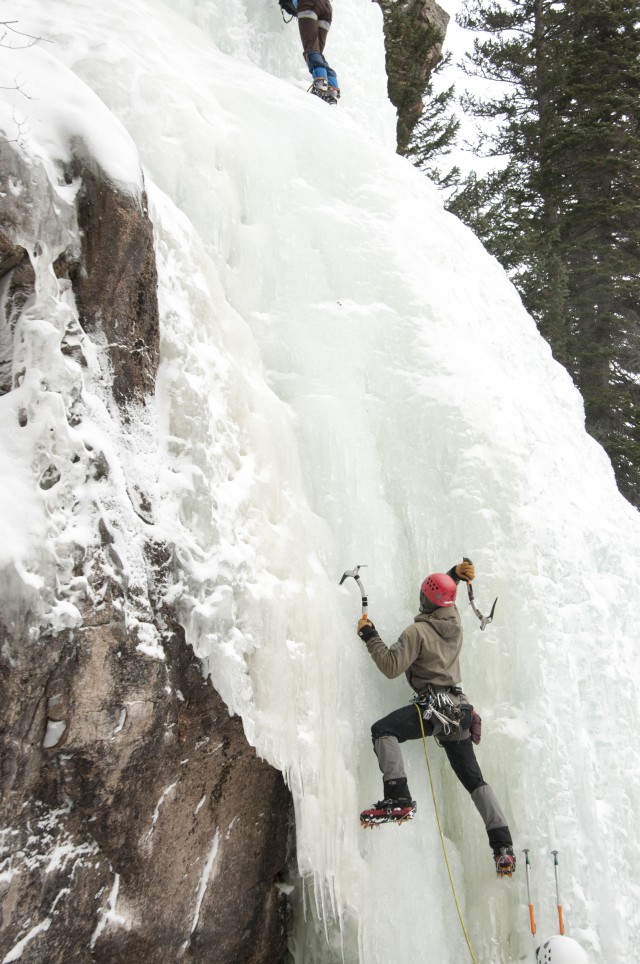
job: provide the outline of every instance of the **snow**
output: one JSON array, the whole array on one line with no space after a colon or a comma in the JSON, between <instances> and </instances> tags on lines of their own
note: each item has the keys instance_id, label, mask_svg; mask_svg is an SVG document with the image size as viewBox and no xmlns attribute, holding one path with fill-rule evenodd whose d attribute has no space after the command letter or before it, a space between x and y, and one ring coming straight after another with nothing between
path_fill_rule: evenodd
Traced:
<instances>
[{"instance_id":1,"label":"snow","mask_svg":"<svg viewBox=\"0 0 640 964\"><path fill-rule=\"evenodd\" d=\"M214 872L219 849L220 837L219 830L216 828L203 868L199 884L191 931L192 934L198 923L202 903L208 885Z\"/></svg>"},{"instance_id":2,"label":"snow","mask_svg":"<svg viewBox=\"0 0 640 964\"><path fill-rule=\"evenodd\" d=\"M127 712L126 708L122 708L120 712L117 726L113 730L112 738L118 735L123 729L126 722L127 716Z\"/></svg>"},{"instance_id":3,"label":"snow","mask_svg":"<svg viewBox=\"0 0 640 964\"><path fill-rule=\"evenodd\" d=\"M566 925L595 962L614 964L640 955L638 689L638 514L618 494L605 452L585 434L582 402L567 373L557 365L499 266L463 226L444 211L433 186L393 151L395 118L386 97L380 9L366 0L338 2L327 52L341 79L343 97L335 110L309 96L295 26L283 26L275 0L72 3L68 0L3 0L4 17L48 41L14 56L39 100L22 105L21 91L2 91L5 125L21 103L29 125L13 149L28 160L44 193L25 246L37 255L37 297L18 320L16 370L24 366L24 380L0 401L5 470L0 481L2 524L13 537L0 548L0 595L17 623L31 610L56 631L72 624L88 584L75 575L75 560L99 545L99 520L113 539L113 573L132 589L127 621L143 659L164 659L161 641L152 634L143 550L150 536L169 545L176 562L166 601L179 608L188 641L260 755L283 770L295 799L299 880L293 879L298 921L291 945L297 962L384 964L431 955L445 964L459 964L467 955L443 859L420 745L405 748L418 815L409 827L362 834L356 814L381 794L369 736L369 724L408 699L406 683L382 678L354 633L361 602L351 580L339 587L342 572L360 563L375 625L390 644L414 616L420 579L469 555L477 566L476 600L484 612L498 595L495 621L483 632L462 598L464 686L484 719L480 766L506 810L519 851L530 847L539 935L555 930L555 901L551 849L559 849ZM98 345L80 331L71 290L53 277L52 262L75 231L72 192L60 184L60 169L77 143L124 191L139 191L141 162L155 231L161 317L161 364L153 403L121 424L103 387ZM483 826L435 745L430 754L456 888L478 962L504 964L526 959L530 948L523 873L510 882L495 881ZM80 342L88 364L82 369L60 349L69 337ZM154 509L146 522L134 511L129 494L144 491ZM215 863L214 838L201 881L202 896ZM61 476L50 489L38 484L51 464ZM126 884L116 878L104 926ZM149 834L175 781L158 800ZM98 457L109 472L94 476Z\"/></svg>"},{"instance_id":4,"label":"snow","mask_svg":"<svg viewBox=\"0 0 640 964\"><path fill-rule=\"evenodd\" d=\"M8 887L14 877L36 872L45 877L50 874L61 874L71 882L78 868L93 863L98 849L96 844L87 842L77 843L64 829L69 809L47 810L43 804L36 802L37 818L26 828L30 836L25 836L19 830L6 826L0 829L0 883ZM41 912L42 920L34 924L35 914L19 920L21 937L2 959L3 964L21 959L27 949L26 960L30 959L29 944L40 935L48 931L56 916L58 903L70 896L71 888L66 886L60 889L52 900L47 881Z\"/></svg>"},{"instance_id":5,"label":"snow","mask_svg":"<svg viewBox=\"0 0 640 964\"><path fill-rule=\"evenodd\" d=\"M66 729L67 725L66 721L56 721L48 720L47 723L44 739L42 745L45 748L50 748L55 746L59 741Z\"/></svg>"},{"instance_id":6,"label":"snow","mask_svg":"<svg viewBox=\"0 0 640 964\"><path fill-rule=\"evenodd\" d=\"M164 789L157 803L153 813L151 826L145 835L144 842L148 840L152 833L158 820L160 813L160 809L166 800L173 792L179 781L175 781Z\"/></svg>"},{"instance_id":7,"label":"snow","mask_svg":"<svg viewBox=\"0 0 640 964\"><path fill-rule=\"evenodd\" d=\"M96 927L91 937L90 946L92 950L100 936L108 925L123 927L128 930L131 926L131 922L127 917L116 911L116 907L118 900L120 885L120 874L115 873L113 886L107 899L106 906L100 912L100 918Z\"/></svg>"},{"instance_id":8,"label":"snow","mask_svg":"<svg viewBox=\"0 0 640 964\"><path fill-rule=\"evenodd\" d=\"M2 964L10 964L15 961L20 960L29 942L42 933L46 932L49 928L51 924L51 918L47 917L42 921L31 929L3 958Z\"/></svg>"},{"instance_id":9,"label":"snow","mask_svg":"<svg viewBox=\"0 0 640 964\"><path fill-rule=\"evenodd\" d=\"M3 96L0 102L0 130L9 141L15 140L31 157L43 163L61 199L71 200L75 194L71 179L61 177L61 167L68 165L74 157L93 165L98 158L103 172L124 190L138 194L141 188L141 174L137 148L128 133L98 97L70 71L66 68L42 40L40 44L14 48L4 57L0 70L0 84L3 88Z\"/></svg>"}]
</instances>

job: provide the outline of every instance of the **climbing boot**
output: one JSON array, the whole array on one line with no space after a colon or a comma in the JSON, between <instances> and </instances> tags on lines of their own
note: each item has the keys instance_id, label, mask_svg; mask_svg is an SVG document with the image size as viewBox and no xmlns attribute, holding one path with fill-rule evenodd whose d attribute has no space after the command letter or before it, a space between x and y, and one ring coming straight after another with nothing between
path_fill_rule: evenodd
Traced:
<instances>
[{"instance_id":1,"label":"climbing boot","mask_svg":"<svg viewBox=\"0 0 640 964\"><path fill-rule=\"evenodd\" d=\"M320 97L321 99L326 100L328 96L328 82L326 77L315 77L309 91L313 94Z\"/></svg>"},{"instance_id":2,"label":"climbing boot","mask_svg":"<svg viewBox=\"0 0 640 964\"><path fill-rule=\"evenodd\" d=\"M511 877L515 871L516 867L516 858L511 847L503 847L498 849L494 850L494 859L496 868L496 872L499 877Z\"/></svg>"},{"instance_id":3,"label":"climbing boot","mask_svg":"<svg viewBox=\"0 0 640 964\"><path fill-rule=\"evenodd\" d=\"M360 813L360 821L363 828L373 827L385 823L395 823L399 825L413 818L416 811L416 802L406 798L394 798L388 797Z\"/></svg>"}]
</instances>

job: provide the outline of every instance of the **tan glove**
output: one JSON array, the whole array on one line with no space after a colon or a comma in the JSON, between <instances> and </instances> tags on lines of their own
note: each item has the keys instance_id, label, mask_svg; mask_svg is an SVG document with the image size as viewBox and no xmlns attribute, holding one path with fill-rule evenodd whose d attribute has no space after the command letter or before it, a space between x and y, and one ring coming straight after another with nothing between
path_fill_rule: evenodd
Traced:
<instances>
[{"instance_id":1,"label":"tan glove","mask_svg":"<svg viewBox=\"0 0 640 964\"><path fill-rule=\"evenodd\" d=\"M466 582L471 582L475 577L475 568L472 562L464 561L463 562L455 566L455 572L459 579Z\"/></svg>"}]
</instances>

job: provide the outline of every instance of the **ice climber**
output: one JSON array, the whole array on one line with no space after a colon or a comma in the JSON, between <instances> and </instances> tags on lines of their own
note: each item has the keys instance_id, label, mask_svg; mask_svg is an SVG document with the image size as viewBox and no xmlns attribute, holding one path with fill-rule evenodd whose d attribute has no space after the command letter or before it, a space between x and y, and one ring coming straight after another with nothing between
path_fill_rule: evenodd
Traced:
<instances>
[{"instance_id":1,"label":"ice climber","mask_svg":"<svg viewBox=\"0 0 640 964\"><path fill-rule=\"evenodd\" d=\"M516 862L512 847L512 840L505 816L491 788L484 780L474 752L473 741L480 742L473 720L479 721L461 688L460 654L463 637L460 615L455 603L458 581L471 582L476 574L473 564L466 560L445 573L434 573L426 577L420 588L420 611L392 647L387 647L366 614L359 620L357 630L379 670L390 680L404 672L416 695L413 701L374 723L371 729L373 745L383 777L383 799L361 813L361 824L366 827L389 822L402 822L413 817L416 807L409 790L399 743L422 738L422 726L427 736L434 736L446 754L453 771L470 795L484 822L499 875L512 875Z\"/></svg>"},{"instance_id":2,"label":"ice climber","mask_svg":"<svg viewBox=\"0 0 640 964\"><path fill-rule=\"evenodd\" d=\"M294 13L297 17L304 57L312 77L311 92L331 104L336 104L340 94L336 73L328 63L323 54L328 34L332 21L332 3L328 0L281 0L282 8Z\"/></svg>"}]
</instances>

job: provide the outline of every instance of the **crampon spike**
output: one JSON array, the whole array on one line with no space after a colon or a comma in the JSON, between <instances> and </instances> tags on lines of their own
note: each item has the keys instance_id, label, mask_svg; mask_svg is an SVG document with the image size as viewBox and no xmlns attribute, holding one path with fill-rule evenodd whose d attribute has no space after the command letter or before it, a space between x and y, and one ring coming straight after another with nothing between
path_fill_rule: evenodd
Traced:
<instances>
[{"instance_id":1,"label":"crampon spike","mask_svg":"<svg viewBox=\"0 0 640 964\"><path fill-rule=\"evenodd\" d=\"M503 847L498 855L497 851L494 855L496 870L497 877L507 877L511 878L515 869L515 858L511 850Z\"/></svg>"}]
</instances>

